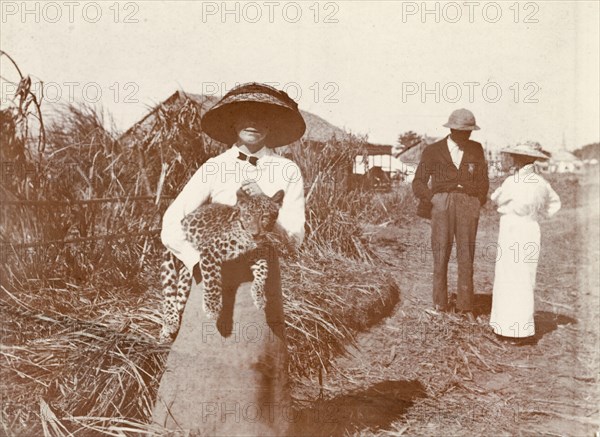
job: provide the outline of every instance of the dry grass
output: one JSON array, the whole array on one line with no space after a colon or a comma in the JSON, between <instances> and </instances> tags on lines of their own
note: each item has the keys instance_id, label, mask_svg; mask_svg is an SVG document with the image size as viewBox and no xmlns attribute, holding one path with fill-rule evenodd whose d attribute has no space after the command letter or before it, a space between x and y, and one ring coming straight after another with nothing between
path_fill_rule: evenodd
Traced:
<instances>
[{"instance_id":1,"label":"dry grass","mask_svg":"<svg viewBox=\"0 0 600 437\"><path fill-rule=\"evenodd\" d=\"M42 432L38 406L42 403L55 414L60 425L75 435L89 435L92 423L96 430L123 429L122 420L143 429L148 418L167 353L156 341L160 324L160 297L156 288L135 293L121 289L98 290L93 288L39 289L37 293L12 293L2 288L1 305L3 315L2 389L8 400L3 406L4 425L14 434ZM334 359L344 353L358 332L368 328L392 311L399 298L399 290L388 275L380 278L369 276L372 271L367 265L341 258L318 262L306 259L284 264L283 286L286 291L285 304L289 341L291 375L296 378L317 375L320 368L330 369Z\"/></svg>"},{"instance_id":2,"label":"dry grass","mask_svg":"<svg viewBox=\"0 0 600 437\"><path fill-rule=\"evenodd\" d=\"M314 377L321 369L328 370L333 366L334 359L345 354L349 346L353 345L356 333L365 331L386 316L390 315L400 298L400 291L390 275L382 275L375 272L373 266L350 260L331 252L330 257L321 259L305 255L298 261L292 263L284 262L282 269L282 281L285 292L285 311L288 330L291 374L296 377Z\"/></svg>"},{"instance_id":3,"label":"dry grass","mask_svg":"<svg viewBox=\"0 0 600 437\"><path fill-rule=\"evenodd\" d=\"M127 294L119 290L67 289L40 289L36 295L24 293L17 295L2 289L3 332L2 367L2 390L8 400L3 403L3 422L10 435L42 435L39 407L42 402L56 415L58 422L70 432L81 435L90 435L80 421L71 417L108 417L142 421L151 411L155 374L162 368L164 355L157 352L154 336L160 317L158 306L144 305L147 296L140 293L127 299Z\"/></svg>"},{"instance_id":4,"label":"dry grass","mask_svg":"<svg viewBox=\"0 0 600 437\"><path fill-rule=\"evenodd\" d=\"M48 131L48 143L42 163L2 184L2 200L69 201L73 204L41 204L35 207L18 205L3 210L0 234L4 242L21 243L70 239L80 240L101 235L120 234L121 238L17 249L2 245L4 259L0 296L3 347L0 353L3 400L2 425L7 435L129 435L148 430L147 422L167 351L156 344L160 321L160 294L158 288L158 259L161 247L157 237L135 237L131 234L158 228L166 203L134 202L82 203L78 200L146 195L157 196L177 193L196 167L222 149L222 145L205 140L199 125L200 106L188 99L178 107L161 109L157 118L129 144L123 144L115 133L105 130L105 121L90 107L70 106ZM358 213L371 201L366 194L352 191L347 183L348 167L355 150L363 146L360 139L350 139L319 149L297 146L289 152L304 170L309 230L303 251L283 260L283 281L291 357L290 370L294 378L313 377L322 369L331 370L335 358L344 354L356 335L391 313L400 296L392 277L377 275L372 252L362 234Z\"/></svg>"}]
</instances>

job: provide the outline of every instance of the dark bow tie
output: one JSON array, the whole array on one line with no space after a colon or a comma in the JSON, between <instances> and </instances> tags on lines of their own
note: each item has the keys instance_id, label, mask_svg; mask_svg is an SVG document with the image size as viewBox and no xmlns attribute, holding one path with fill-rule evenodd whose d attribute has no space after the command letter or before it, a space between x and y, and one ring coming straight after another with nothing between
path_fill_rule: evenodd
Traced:
<instances>
[{"instance_id":1,"label":"dark bow tie","mask_svg":"<svg viewBox=\"0 0 600 437\"><path fill-rule=\"evenodd\" d=\"M254 156L249 156L241 152L240 151L238 158L240 160L248 161L248 162L254 166L256 166L259 158L258 158Z\"/></svg>"}]
</instances>

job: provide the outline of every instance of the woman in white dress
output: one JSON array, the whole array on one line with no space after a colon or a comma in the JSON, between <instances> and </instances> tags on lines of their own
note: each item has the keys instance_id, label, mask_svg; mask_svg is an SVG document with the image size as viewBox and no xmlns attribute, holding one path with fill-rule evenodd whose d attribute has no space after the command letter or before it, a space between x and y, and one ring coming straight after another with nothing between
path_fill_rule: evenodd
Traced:
<instances>
[{"instance_id":1,"label":"woman in white dress","mask_svg":"<svg viewBox=\"0 0 600 437\"><path fill-rule=\"evenodd\" d=\"M503 339L524 341L531 340L535 334L534 313L534 292L538 260L540 252L540 230L538 219L555 215L561 206L560 198L545 179L535 172L534 161L549 158L541 149L528 144L523 144L502 151L505 167L512 166L515 170L491 196L491 200L497 204L498 211L501 215L498 240L498 253L496 258L495 273L490 324L494 332Z\"/></svg>"}]
</instances>

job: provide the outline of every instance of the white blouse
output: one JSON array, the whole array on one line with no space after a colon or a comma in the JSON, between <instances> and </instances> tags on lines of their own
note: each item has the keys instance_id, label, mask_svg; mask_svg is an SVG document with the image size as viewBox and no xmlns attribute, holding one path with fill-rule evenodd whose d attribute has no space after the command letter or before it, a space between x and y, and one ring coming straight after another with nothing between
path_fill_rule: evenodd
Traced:
<instances>
[{"instance_id":1,"label":"white blouse","mask_svg":"<svg viewBox=\"0 0 600 437\"><path fill-rule=\"evenodd\" d=\"M550 217L556 213L561 207L561 202L559 197L546 180L541 175L535 173L533 163L523 167L505 180L495 191L491 196L491 200L498 205L498 212L501 214L512 214L530 218L537 221L542 217Z\"/></svg>"},{"instance_id":2,"label":"white blouse","mask_svg":"<svg viewBox=\"0 0 600 437\"><path fill-rule=\"evenodd\" d=\"M237 201L236 193L243 181L253 179L266 195L271 196L282 188L285 194L277 222L279 232L283 230L297 245L301 244L304 238L305 210L304 185L300 169L294 162L277 154L271 149L265 147L252 155L243 150L246 155L255 156L259 159L256 167L246 160L237 159L241 150L235 145L223 153L206 161L194 174L164 214L161 235L162 242L175 256L183 262L190 271L199 260L199 253L186 238L181 223L182 219L202 204L209 202L235 205Z\"/></svg>"}]
</instances>

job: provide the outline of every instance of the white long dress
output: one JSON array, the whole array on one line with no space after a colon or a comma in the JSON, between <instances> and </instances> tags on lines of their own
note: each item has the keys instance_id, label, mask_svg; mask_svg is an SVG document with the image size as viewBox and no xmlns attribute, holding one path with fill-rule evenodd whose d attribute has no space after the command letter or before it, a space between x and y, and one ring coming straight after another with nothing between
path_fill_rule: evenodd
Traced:
<instances>
[{"instance_id":1,"label":"white long dress","mask_svg":"<svg viewBox=\"0 0 600 437\"><path fill-rule=\"evenodd\" d=\"M540 228L538 222L540 218L553 216L561 207L560 198L545 179L534 172L533 165L527 165L505 180L501 186L492 194L491 200L498 205L498 211L501 215L498 240L498 250L496 261L490 324L496 334L509 337L528 337L535 335L534 314L534 292L538 260L540 252Z\"/></svg>"}]
</instances>

